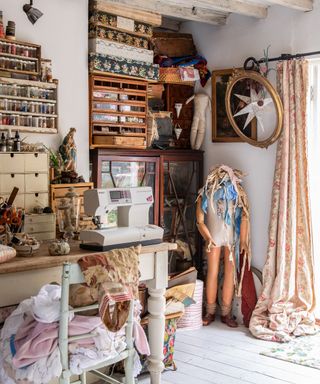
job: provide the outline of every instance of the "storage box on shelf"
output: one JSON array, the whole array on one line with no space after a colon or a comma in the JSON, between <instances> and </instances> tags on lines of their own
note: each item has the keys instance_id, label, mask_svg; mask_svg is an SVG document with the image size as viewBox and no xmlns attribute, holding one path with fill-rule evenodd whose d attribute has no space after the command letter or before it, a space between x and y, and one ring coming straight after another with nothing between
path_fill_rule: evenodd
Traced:
<instances>
[{"instance_id":1,"label":"storage box on shelf","mask_svg":"<svg viewBox=\"0 0 320 384\"><path fill-rule=\"evenodd\" d=\"M159 66L154 64L146 63L145 62L131 59L126 59L121 57L111 56L103 54L93 53L89 53L89 70L91 74L101 74L103 75L107 73L113 75L125 77L141 79L145 79L149 81L159 81Z\"/></svg>"},{"instance_id":2,"label":"storage box on shelf","mask_svg":"<svg viewBox=\"0 0 320 384\"><path fill-rule=\"evenodd\" d=\"M26 214L24 220L24 226L23 231L29 235L36 238L38 240L54 240L56 237L56 217L54 213L43 213L39 214Z\"/></svg>"},{"instance_id":3,"label":"storage box on shelf","mask_svg":"<svg viewBox=\"0 0 320 384\"><path fill-rule=\"evenodd\" d=\"M30 75L38 79L40 72L41 48L39 45L13 40L4 39L0 39L0 71L8 72L10 74L12 73Z\"/></svg>"},{"instance_id":4,"label":"storage box on shelf","mask_svg":"<svg viewBox=\"0 0 320 384\"><path fill-rule=\"evenodd\" d=\"M58 120L57 101L57 83L50 83L17 79L0 77L0 130L18 130L22 132L57 133Z\"/></svg>"},{"instance_id":5,"label":"storage box on shelf","mask_svg":"<svg viewBox=\"0 0 320 384\"><path fill-rule=\"evenodd\" d=\"M146 148L147 128L146 118L147 114L147 82L143 81L105 76L90 76L90 147L125 148L137 148L142 149Z\"/></svg>"},{"instance_id":6,"label":"storage box on shelf","mask_svg":"<svg viewBox=\"0 0 320 384\"><path fill-rule=\"evenodd\" d=\"M62 198L64 197L70 187L73 187L75 192L79 195L80 201L80 220L79 225L81 229L88 228L92 225L92 218L87 216L84 214L83 197L85 191L93 188L93 182L86 182L88 183L65 184L50 184L50 205L54 212L57 213L57 207Z\"/></svg>"},{"instance_id":7,"label":"storage box on shelf","mask_svg":"<svg viewBox=\"0 0 320 384\"><path fill-rule=\"evenodd\" d=\"M126 7L105 1L90 1L89 26L89 68L91 73L107 73L120 76L127 76L132 78L145 79L156 82L159 78L159 66L153 64L153 51L150 47L150 42L153 32L153 25L161 25L161 16L151 12L140 11L135 8Z\"/></svg>"},{"instance_id":8,"label":"storage box on shelf","mask_svg":"<svg viewBox=\"0 0 320 384\"><path fill-rule=\"evenodd\" d=\"M48 194L49 184L49 177L48 173L49 167L49 161L47 153L0 153L0 196L4 198L8 198L13 188L16 187L20 189L14 203L17 206L25 209L27 213L32 212L34 208L38 207L43 208L48 206L49 202Z\"/></svg>"}]
</instances>

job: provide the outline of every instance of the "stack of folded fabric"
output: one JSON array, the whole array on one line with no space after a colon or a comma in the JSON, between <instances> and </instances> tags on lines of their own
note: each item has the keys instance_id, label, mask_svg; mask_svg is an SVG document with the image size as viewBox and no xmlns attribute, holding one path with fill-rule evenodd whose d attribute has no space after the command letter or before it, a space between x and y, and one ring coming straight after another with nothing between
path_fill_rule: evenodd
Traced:
<instances>
[{"instance_id":1,"label":"stack of folded fabric","mask_svg":"<svg viewBox=\"0 0 320 384\"><path fill-rule=\"evenodd\" d=\"M205 58L198 54L191 34L180 33L155 32L152 38L152 42L155 56L154 62L160 65L160 81L166 83L193 83L199 79L201 84L204 87L211 75L211 74L207 67L207 62Z\"/></svg>"},{"instance_id":2,"label":"stack of folded fabric","mask_svg":"<svg viewBox=\"0 0 320 384\"><path fill-rule=\"evenodd\" d=\"M37 296L24 300L18 307L6 320L1 333L0 348L0 384L28 383L39 384L45 384L60 376L62 371L58 342L61 288L57 285L45 285L39 292ZM69 344L70 371L74 374L80 374L89 367L113 358L126 348L124 329L114 334L108 331L98 316L80 316L76 315L69 318L69 336L79 336L94 331L95 336L91 338L86 338Z\"/></svg>"},{"instance_id":3,"label":"stack of folded fabric","mask_svg":"<svg viewBox=\"0 0 320 384\"><path fill-rule=\"evenodd\" d=\"M157 14L139 11L129 7L121 7L106 0L90 0L89 27L89 66L91 72L104 72L153 80L158 80L159 76L159 66L153 64L153 50L149 49L154 26L161 26L161 16Z\"/></svg>"}]
</instances>

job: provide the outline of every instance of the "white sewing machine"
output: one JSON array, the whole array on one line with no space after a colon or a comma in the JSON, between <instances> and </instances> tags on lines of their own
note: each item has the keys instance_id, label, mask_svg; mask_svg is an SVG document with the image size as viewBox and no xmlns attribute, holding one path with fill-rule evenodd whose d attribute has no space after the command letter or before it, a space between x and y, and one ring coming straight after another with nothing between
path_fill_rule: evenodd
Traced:
<instances>
[{"instance_id":1,"label":"white sewing machine","mask_svg":"<svg viewBox=\"0 0 320 384\"><path fill-rule=\"evenodd\" d=\"M84 191L84 209L86 214L93 217L93 220L97 228L93 230L84 230L80 231L81 248L98 251L140 244L146 245L162 243L164 230L156 225L149 224L149 210L154 201L151 187L137 187L135 188L125 188L95 189ZM117 209L117 226L112 228L108 222L108 212Z\"/></svg>"}]
</instances>

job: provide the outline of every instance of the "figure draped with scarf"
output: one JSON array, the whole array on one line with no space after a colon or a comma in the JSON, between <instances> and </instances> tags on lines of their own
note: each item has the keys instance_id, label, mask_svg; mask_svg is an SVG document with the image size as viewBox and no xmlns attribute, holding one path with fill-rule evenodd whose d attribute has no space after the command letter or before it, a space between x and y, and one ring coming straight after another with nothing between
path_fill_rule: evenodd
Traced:
<instances>
[{"instance_id":1,"label":"figure draped with scarf","mask_svg":"<svg viewBox=\"0 0 320 384\"><path fill-rule=\"evenodd\" d=\"M232 170L229 166L221 165L211 169L204 186L199 192L197 203L197 224L200 232L207 244L207 252L208 266L206 290L207 301L206 312L202 324L207 325L215 320L219 268L221 249L224 248L224 279L222 297L222 303L220 303L221 315L221 321L232 327L236 327L237 323L232 319L231 308L234 291L235 290L237 295L241 295L241 289L244 270L246 264L251 262L249 227L249 208L247 196L242 185L242 172L238 170ZM242 265L240 265L240 254L244 255Z\"/></svg>"}]
</instances>

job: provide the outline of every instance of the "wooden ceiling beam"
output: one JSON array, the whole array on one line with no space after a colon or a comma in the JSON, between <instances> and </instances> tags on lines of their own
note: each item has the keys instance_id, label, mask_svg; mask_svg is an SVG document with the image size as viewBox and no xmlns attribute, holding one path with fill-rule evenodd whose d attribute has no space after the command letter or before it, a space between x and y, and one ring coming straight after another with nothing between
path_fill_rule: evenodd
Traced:
<instances>
[{"instance_id":1,"label":"wooden ceiling beam","mask_svg":"<svg viewBox=\"0 0 320 384\"><path fill-rule=\"evenodd\" d=\"M240 14L253 17L262 19L267 17L268 11L267 6L260 5L251 3L244 0L168 0L167 3L171 4L188 6L193 7L207 9L213 11Z\"/></svg>"},{"instance_id":2,"label":"wooden ceiling beam","mask_svg":"<svg viewBox=\"0 0 320 384\"><path fill-rule=\"evenodd\" d=\"M222 25L226 24L227 15L225 14L218 13L212 10L205 9L200 7L172 4L168 1L154 0L108 0L109 3L120 4L151 12L157 13L167 17L172 17L178 19L194 21L210 24L217 25Z\"/></svg>"},{"instance_id":3,"label":"wooden ceiling beam","mask_svg":"<svg viewBox=\"0 0 320 384\"><path fill-rule=\"evenodd\" d=\"M280 5L286 7L303 11L312 11L313 9L313 0L268 0L268 4L269 3L273 5Z\"/></svg>"}]
</instances>

